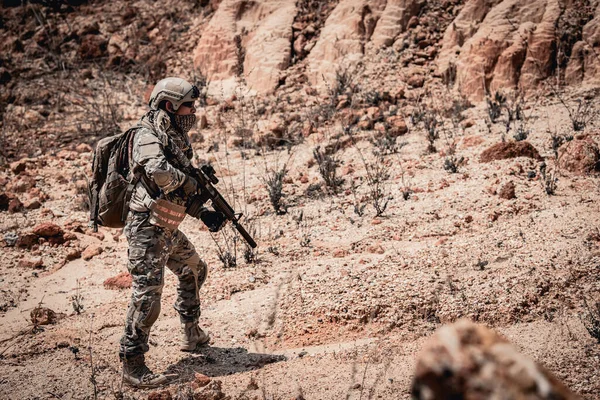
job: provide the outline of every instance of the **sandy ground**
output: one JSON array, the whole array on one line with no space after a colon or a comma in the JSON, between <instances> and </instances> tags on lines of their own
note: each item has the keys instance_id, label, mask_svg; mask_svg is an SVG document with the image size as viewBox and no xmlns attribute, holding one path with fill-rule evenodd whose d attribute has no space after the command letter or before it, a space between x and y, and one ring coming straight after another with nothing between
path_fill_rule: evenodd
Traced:
<instances>
[{"instance_id":1,"label":"sandy ground","mask_svg":"<svg viewBox=\"0 0 600 400\"><path fill-rule=\"evenodd\" d=\"M600 188L597 176L558 175L557 194L548 197L540 180L528 173L539 170L539 162L525 157L480 164L479 153L501 140L502 123L486 129L484 108L467 110L475 125L457 133L457 153L467 160L454 175L444 170L444 140L438 140L438 153L427 154L423 130L416 127L397 140L408 142L399 152L385 157L390 175L383 188L391 200L380 218L368 203L363 216L355 215L351 181L358 185L358 202L367 192L362 154L371 163L371 145L366 139L340 150L340 175L346 180L338 196L308 196L309 185L322 182L311 150L326 139L315 134L291 149L291 155L284 149L246 157L237 148L204 154L208 143L196 144L199 157L211 160L222 178L220 189L236 187L236 208L253 217L248 223L259 244L258 262L244 262L242 244L237 247L238 266L225 269L219 259L213 237L188 217L181 226L210 266L209 278L202 290L203 308L201 323L212 335L211 346L196 355L178 352L179 322L174 308L176 278L167 272L161 315L152 332L148 363L156 370L178 375L167 389L183 394L197 372L222 382L222 392L233 398L285 399L294 398L318 399L409 398L411 377L421 345L439 325L467 317L496 328L528 355L547 366L572 389L588 399L600 399L600 347L588 334L579 317L584 314L582 298L599 300L600 243L589 236L598 230ZM59 175L71 177L85 171L91 154L84 152L71 157L50 156L28 168L51 198L39 209L16 214L0 213L0 233L24 232L43 221L52 221L62 226L74 221L84 227L72 245L83 249L92 244L103 246L104 252L88 261L78 259L61 264L65 248L44 246L37 250L45 263L40 270L17 265L32 255L29 251L7 246L0 248L3 311L0 316L0 399L94 399L93 373L98 398L146 398L148 393L121 386L117 350L130 291L105 289L103 281L125 270L126 242L117 230L101 229L103 240L85 232L86 213L77 207L80 197L74 178L60 184ZM559 102L548 100L531 111L529 140L553 168L549 128L568 133L569 119ZM283 187L286 215L273 213L264 184L265 168L280 168L287 159L288 174ZM62 314L56 324L33 328L28 313L40 304ZM493 192L508 180L515 182L516 198L505 201ZM80 296L84 312L74 313L72 296ZM225 235L215 235L215 240L225 249ZM587 131L598 142L598 131L591 127ZM409 187L412 193L406 201L401 194ZM10 180L17 179L9 170L3 173Z\"/></svg>"}]
</instances>

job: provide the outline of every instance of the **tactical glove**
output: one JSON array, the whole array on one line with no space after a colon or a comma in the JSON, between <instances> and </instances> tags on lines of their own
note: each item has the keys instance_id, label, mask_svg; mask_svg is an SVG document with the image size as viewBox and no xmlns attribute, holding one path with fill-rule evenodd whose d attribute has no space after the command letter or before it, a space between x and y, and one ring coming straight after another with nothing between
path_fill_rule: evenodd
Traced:
<instances>
[{"instance_id":1,"label":"tactical glove","mask_svg":"<svg viewBox=\"0 0 600 400\"><path fill-rule=\"evenodd\" d=\"M196 180L190 176L187 176L185 181L183 182L182 187L186 195L194 194L197 193L198 189L198 184Z\"/></svg>"},{"instance_id":2,"label":"tactical glove","mask_svg":"<svg viewBox=\"0 0 600 400\"><path fill-rule=\"evenodd\" d=\"M224 214L218 211L211 211L206 209L200 213L200 218L202 221L208 228L210 232L218 232L225 224L227 220Z\"/></svg>"}]
</instances>

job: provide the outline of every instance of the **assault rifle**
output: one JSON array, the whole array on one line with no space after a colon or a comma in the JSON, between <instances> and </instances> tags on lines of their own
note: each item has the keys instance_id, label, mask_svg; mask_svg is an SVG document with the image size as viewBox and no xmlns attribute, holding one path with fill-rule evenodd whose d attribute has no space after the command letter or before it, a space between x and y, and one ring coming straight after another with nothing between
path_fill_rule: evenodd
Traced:
<instances>
[{"instance_id":1,"label":"assault rifle","mask_svg":"<svg viewBox=\"0 0 600 400\"><path fill-rule=\"evenodd\" d=\"M200 168L193 167L189 168L190 175L197 181L200 188L200 193L192 196L185 213L199 219L204 203L210 199L211 204L215 211L219 211L225 215L226 219L230 221L252 249L257 247L256 242L239 222L242 216L241 212L237 214L213 185L218 183L219 181L215 175L215 171L213 167L209 165L204 165Z\"/></svg>"}]
</instances>

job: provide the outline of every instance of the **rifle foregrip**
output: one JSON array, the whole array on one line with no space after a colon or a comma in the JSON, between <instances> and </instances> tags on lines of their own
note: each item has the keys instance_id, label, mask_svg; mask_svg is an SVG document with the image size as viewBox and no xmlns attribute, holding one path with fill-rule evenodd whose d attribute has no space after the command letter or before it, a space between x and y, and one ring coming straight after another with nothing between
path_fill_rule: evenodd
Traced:
<instances>
[{"instance_id":1,"label":"rifle foregrip","mask_svg":"<svg viewBox=\"0 0 600 400\"><path fill-rule=\"evenodd\" d=\"M257 247L257 244L247 231L245 229L243 226L236 222L234 222L234 225L237 230L245 240L248 244L253 249Z\"/></svg>"}]
</instances>

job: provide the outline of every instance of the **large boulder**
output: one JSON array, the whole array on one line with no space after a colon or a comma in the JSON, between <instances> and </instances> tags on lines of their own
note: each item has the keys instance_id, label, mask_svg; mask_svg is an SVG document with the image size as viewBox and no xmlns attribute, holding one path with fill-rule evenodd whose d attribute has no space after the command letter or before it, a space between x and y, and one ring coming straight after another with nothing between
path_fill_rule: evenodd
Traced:
<instances>
[{"instance_id":1,"label":"large boulder","mask_svg":"<svg viewBox=\"0 0 600 400\"><path fill-rule=\"evenodd\" d=\"M413 398L418 399L504 399L508 400L527 399L580 399L566 387L543 367L521 353L505 339L490 329L466 320L462 320L454 324L440 328L436 333L425 345L418 359L412 388Z\"/></svg>"}]
</instances>

